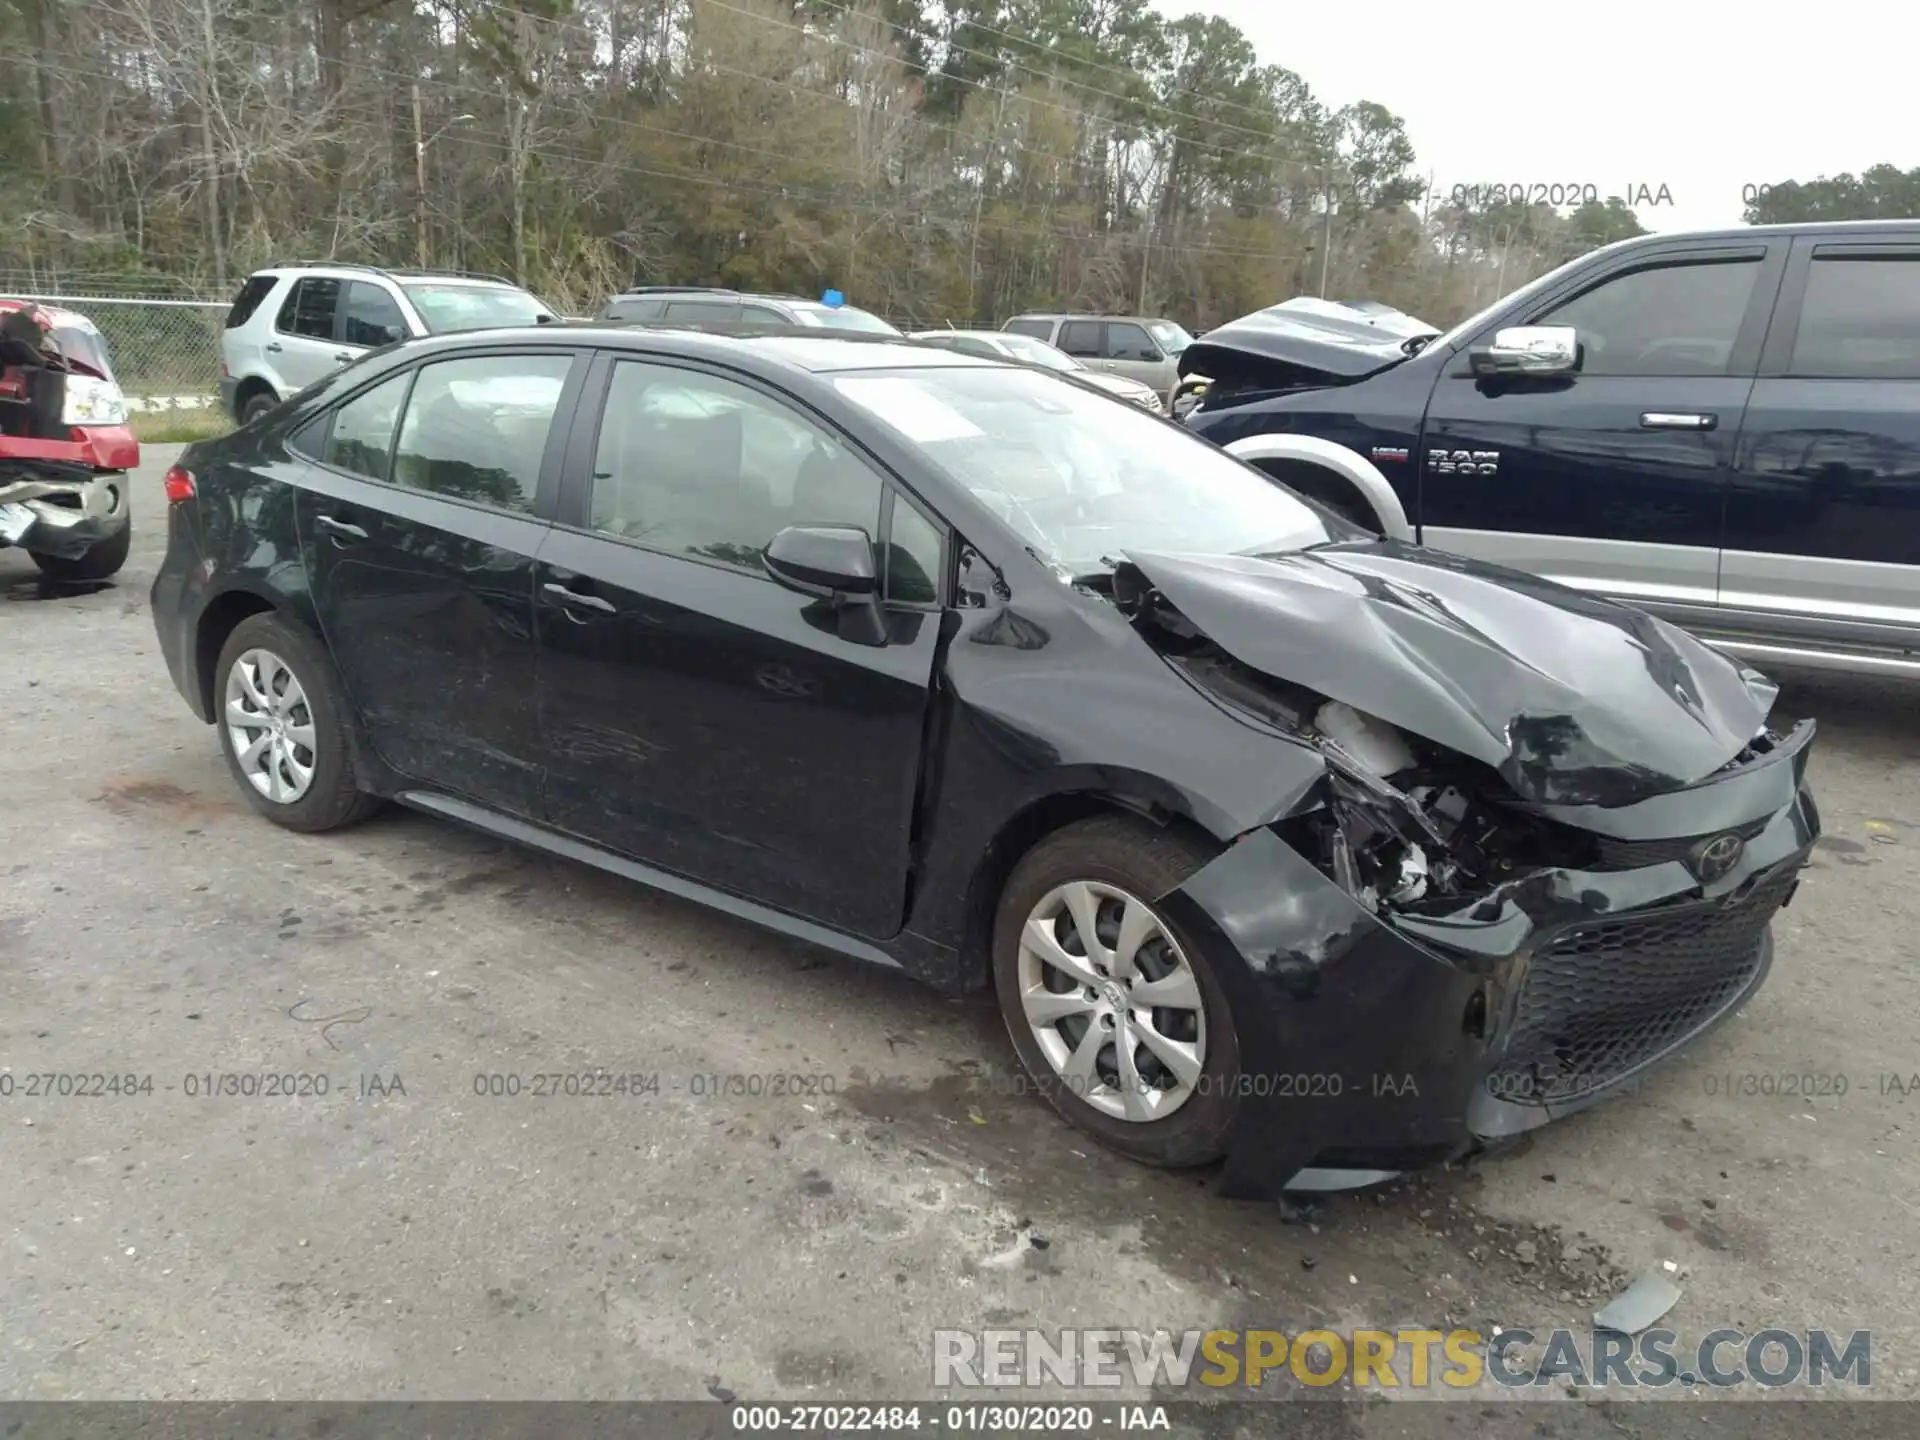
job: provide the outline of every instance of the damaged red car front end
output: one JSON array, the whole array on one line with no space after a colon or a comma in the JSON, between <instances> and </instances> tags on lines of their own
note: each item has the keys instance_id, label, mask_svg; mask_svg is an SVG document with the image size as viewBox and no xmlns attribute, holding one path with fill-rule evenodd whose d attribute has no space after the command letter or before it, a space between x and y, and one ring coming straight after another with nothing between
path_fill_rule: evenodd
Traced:
<instances>
[{"instance_id":1,"label":"damaged red car front end","mask_svg":"<svg viewBox=\"0 0 1920 1440\"><path fill-rule=\"evenodd\" d=\"M103 579L119 570L131 545L127 473L139 463L139 444L127 421L126 403L113 377L104 339L90 321L74 312L20 300L0 299L0 547L25 548L44 572L63 579Z\"/></svg>"}]
</instances>

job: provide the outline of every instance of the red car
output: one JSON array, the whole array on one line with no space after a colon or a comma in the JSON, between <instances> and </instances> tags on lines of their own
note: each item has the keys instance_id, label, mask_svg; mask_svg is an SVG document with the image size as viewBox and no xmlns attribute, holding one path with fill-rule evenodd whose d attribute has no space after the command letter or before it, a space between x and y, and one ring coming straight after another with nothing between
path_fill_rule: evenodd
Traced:
<instances>
[{"instance_id":1,"label":"red car","mask_svg":"<svg viewBox=\"0 0 1920 1440\"><path fill-rule=\"evenodd\" d=\"M113 376L104 338L91 321L76 312L23 300L0 298L0 548L24 548L46 574L60 579L101 580L119 571L127 556L131 537L128 472L140 462L138 441L128 424L126 402Z\"/></svg>"}]
</instances>

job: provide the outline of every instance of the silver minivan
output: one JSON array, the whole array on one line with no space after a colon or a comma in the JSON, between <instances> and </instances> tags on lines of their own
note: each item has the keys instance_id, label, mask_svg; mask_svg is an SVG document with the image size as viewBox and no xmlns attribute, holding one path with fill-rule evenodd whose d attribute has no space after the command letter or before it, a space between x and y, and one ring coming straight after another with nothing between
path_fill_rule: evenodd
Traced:
<instances>
[{"instance_id":1,"label":"silver minivan","mask_svg":"<svg viewBox=\"0 0 1920 1440\"><path fill-rule=\"evenodd\" d=\"M1144 382L1167 400L1178 383L1178 356L1194 339L1181 325L1164 318L1070 314L1026 313L1006 321L1000 329L1045 340L1093 369Z\"/></svg>"}]
</instances>

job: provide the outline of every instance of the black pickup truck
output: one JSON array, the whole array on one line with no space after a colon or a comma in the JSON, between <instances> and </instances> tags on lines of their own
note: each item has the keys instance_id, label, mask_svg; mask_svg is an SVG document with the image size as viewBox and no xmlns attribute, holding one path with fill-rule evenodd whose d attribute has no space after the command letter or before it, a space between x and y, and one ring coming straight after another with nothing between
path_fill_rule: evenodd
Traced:
<instances>
[{"instance_id":1,"label":"black pickup truck","mask_svg":"<svg viewBox=\"0 0 1920 1440\"><path fill-rule=\"evenodd\" d=\"M1207 333L1182 355L1181 372L1211 382L1185 422L1196 432L1376 531L1526 570L1642 605L1749 661L1920 677L1920 219L1763 227L1635 238L1582 256L1441 334L1386 308L1291 301Z\"/></svg>"}]
</instances>

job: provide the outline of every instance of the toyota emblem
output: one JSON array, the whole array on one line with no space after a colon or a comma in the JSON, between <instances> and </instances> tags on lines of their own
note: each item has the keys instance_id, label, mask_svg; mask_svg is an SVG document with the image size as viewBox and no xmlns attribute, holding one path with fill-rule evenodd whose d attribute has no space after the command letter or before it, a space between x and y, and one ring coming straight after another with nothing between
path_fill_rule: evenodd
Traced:
<instances>
[{"instance_id":1,"label":"toyota emblem","mask_svg":"<svg viewBox=\"0 0 1920 1440\"><path fill-rule=\"evenodd\" d=\"M1744 840L1738 834L1728 833L1717 836L1696 850L1693 867L1694 873L1703 882L1711 882L1725 876L1736 866L1744 852Z\"/></svg>"}]
</instances>

